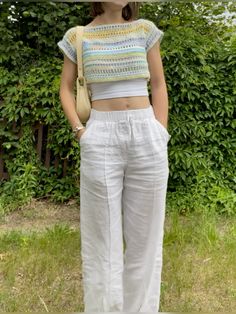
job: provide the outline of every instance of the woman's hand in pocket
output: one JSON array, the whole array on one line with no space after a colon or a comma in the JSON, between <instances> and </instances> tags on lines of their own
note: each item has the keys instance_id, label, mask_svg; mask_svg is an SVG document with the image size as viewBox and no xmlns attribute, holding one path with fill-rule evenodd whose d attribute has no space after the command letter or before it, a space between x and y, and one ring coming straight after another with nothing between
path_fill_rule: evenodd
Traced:
<instances>
[{"instance_id":1,"label":"woman's hand in pocket","mask_svg":"<svg viewBox=\"0 0 236 314\"><path fill-rule=\"evenodd\" d=\"M82 129L77 132L76 137L76 138L79 142L81 138L83 133L86 132L86 127Z\"/></svg>"},{"instance_id":2,"label":"woman's hand in pocket","mask_svg":"<svg viewBox=\"0 0 236 314\"><path fill-rule=\"evenodd\" d=\"M167 127L166 123L164 123L158 119L156 118L157 121L167 130L168 130L168 125Z\"/></svg>"}]
</instances>

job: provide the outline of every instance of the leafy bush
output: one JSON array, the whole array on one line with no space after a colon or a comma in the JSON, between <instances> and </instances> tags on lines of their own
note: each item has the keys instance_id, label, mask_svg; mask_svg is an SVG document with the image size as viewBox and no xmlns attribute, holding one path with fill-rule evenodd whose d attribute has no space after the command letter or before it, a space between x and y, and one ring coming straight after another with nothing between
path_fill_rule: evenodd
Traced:
<instances>
[{"instance_id":1,"label":"leafy bush","mask_svg":"<svg viewBox=\"0 0 236 314\"><path fill-rule=\"evenodd\" d=\"M168 199L172 207L178 206L182 212L202 208L214 208L221 213L235 214L235 176L233 171L235 163L235 121L234 116L236 97L236 38L232 30L217 22L210 24L201 12L207 12L211 9L210 4L200 4L202 10L195 10L192 3L176 3L174 7L168 3L146 3L141 6L140 16L154 21L165 33L161 46L161 51L169 98L169 131L172 136L169 142L169 160L170 172L168 190ZM14 3L15 8L9 3L0 3L0 28L3 43L0 47L0 114L5 120L1 122L0 132L6 166L11 179L0 183L0 211L5 212L20 206L34 197L50 197L56 201L64 202L79 195L79 187L77 183L79 177L80 157L80 147L71 134L71 129L60 104L59 93L60 76L63 62L63 57L56 44L68 28L80 24L87 25L90 21L88 3L79 4L67 3ZM35 140L32 126L38 122L49 126L48 145L54 155L69 161L67 175L62 177L62 164L57 169L51 166L48 170L43 166L35 151ZM221 12L223 7L218 4L216 11ZM12 19L8 18L10 9ZM12 129L15 122L17 129ZM20 129L23 135L18 136Z\"/></svg>"}]
</instances>

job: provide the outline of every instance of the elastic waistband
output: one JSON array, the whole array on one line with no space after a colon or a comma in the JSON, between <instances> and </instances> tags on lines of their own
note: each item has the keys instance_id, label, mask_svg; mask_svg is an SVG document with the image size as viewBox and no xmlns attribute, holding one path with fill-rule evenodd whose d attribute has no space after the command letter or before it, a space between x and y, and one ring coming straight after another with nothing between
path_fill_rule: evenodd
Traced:
<instances>
[{"instance_id":1,"label":"elastic waistband","mask_svg":"<svg viewBox=\"0 0 236 314\"><path fill-rule=\"evenodd\" d=\"M146 108L127 110L123 110L103 111L99 111L92 108L91 109L90 115L90 119L94 120L111 121L128 120L131 118L138 119L153 118L154 114L152 105L150 105L150 106Z\"/></svg>"}]
</instances>

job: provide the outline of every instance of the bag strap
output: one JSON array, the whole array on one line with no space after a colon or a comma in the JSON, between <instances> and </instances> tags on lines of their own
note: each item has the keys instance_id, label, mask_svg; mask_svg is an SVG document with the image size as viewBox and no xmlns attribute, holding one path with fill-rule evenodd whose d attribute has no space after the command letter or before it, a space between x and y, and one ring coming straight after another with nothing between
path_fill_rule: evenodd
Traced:
<instances>
[{"instance_id":1,"label":"bag strap","mask_svg":"<svg viewBox=\"0 0 236 314\"><path fill-rule=\"evenodd\" d=\"M83 69L82 52L82 40L83 36L84 26L77 26L76 37L77 56L78 74L78 78L80 85L83 85L84 78L83 75Z\"/></svg>"}]
</instances>

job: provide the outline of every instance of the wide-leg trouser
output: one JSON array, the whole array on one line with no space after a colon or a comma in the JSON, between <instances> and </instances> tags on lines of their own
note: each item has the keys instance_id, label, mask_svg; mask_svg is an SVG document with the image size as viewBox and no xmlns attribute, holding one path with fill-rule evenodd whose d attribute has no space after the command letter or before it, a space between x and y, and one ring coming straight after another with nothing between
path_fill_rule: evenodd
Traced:
<instances>
[{"instance_id":1,"label":"wide-leg trouser","mask_svg":"<svg viewBox=\"0 0 236 314\"><path fill-rule=\"evenodd\" d=\"M143 109L112 111L98 111L92 108L90 117L86 125L87 129L80 138L80 219L81 241L82 275L85 312L110 312L114 311L129 312L158 312L160 295L162 263L163 233L164 228L166 193L169 173L167 144L171 136L166 129L154 116L153 106Z\"/></svg>"}]
</instances>

